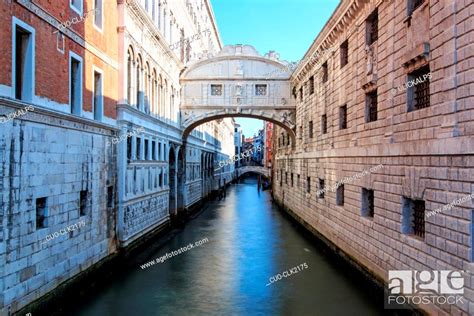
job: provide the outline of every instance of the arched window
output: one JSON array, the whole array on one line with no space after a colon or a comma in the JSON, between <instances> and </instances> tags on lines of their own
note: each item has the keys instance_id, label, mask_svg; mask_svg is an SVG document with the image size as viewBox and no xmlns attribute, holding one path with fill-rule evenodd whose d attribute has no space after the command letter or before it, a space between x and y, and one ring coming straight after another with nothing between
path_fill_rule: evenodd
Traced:
<instances>
[{"instance_id":1,"label":"arched window","mask_svg":"<svg viewBox=\"0 0 474 316\"><path fill-rule=\"evenodd\" d=\"M132 76L133 70L133 59L134 61L133 51L131 47L128 49L127 56L127 102L129 105L132 104L133 88L132 82L133 74Z\"/></svg>"},{"instance_id":2,"label":"arched window","mask_svg":"<svg viewBox=\"0 0 474 316\"><path fill-rule=\"evenodd\" d=\"M140 109L142 104L142 98L141 96L143 95L142 84L143 69L141 57L139 54L137 59L136 66L136 106L139 110Z\"/></svg>"},{"instance_id":3,"label":"arched window","mask_svg":"<svg viewBox=\"0 0 474 316\"><path fill-rule=\"evenodd\" d=\"M156 100L157 94L157 82L156 71L157 70L153 69L152 76L152 80L151 85L152 83L151 100L151 112L152 114L156 114L157 108L157 104Z\"/></svg>"},{"instance_id":4,"label":"arched window","mask_svg":"<svg viewBox=\"0 0 474 316\"><path fill-rule=\"evenodd\" d=\"M145 63L144 80L144 90L143 88L144 94L144 108L143 108L145 113L149 113L150 111L150 89L149 91L150 85L150 77L149 66L148 62Z\"/></svg>"},{"instance_id":5,"label":"arched window","mask_svg":"<svg viewBox=\"0 0 474 316\"><path fill-rule=\"evenodd\" d=\"M168 112L168 100L169 102L168 95L168 84L166 79L164 80L163 95L163 117L167 118L169 117Z\"/></svg>"},{"instance_id":6,"label":"arched window","mask_svg":"<svg viewBox=\"0 0 474 316\"><path fill-rule=\"evenodd\" d=\"M159 75L158 82L158 94L157 98L158 104L158 114L161 118L163 115L163 104L162 100L163 90L163 84L162 77L163 76Z\"/></svg>"}]
</instances>

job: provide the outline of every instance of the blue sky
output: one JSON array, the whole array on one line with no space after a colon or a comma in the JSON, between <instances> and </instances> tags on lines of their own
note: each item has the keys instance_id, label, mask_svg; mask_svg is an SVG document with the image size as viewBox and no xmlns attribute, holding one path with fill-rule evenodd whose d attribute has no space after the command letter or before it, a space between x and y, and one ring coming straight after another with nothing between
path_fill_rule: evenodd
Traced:
<instances>
[{"instance_id":1,"label":"blue sky","mask_svg":"<svg viewBox=\"0 0 474 316\"><path fill-rule=\"evenodd\" d=\"M297 61L302 58L316 37L339 3L339 0L211 0L212 5L223 45L238 44L248 44L254 46L262 56L269 51L274 50L280 54L280 58L289 61ZM253 136L263 125L262 121L253 119L237 118L237 122L241 124L246 136Z\"/></svg>"}]
</instances>

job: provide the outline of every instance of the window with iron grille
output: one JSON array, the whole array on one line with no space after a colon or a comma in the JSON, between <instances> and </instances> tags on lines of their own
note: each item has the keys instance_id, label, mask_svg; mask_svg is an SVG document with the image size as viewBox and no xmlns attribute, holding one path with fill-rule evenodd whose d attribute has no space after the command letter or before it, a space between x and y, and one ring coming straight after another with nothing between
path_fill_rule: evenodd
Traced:
<instances>
[{"instance_id":1,"label":"window with iron grille","mask_svg":"<svg viewBox=\"0 0 474 316\"><path fill-rule=\"evenodd\" d=\"M309 121L309 129L308 127L309 133L309 138L313 138L313 121Z\"/></svg>"},{"instance_id":2,"label":"window with iron grille","mask_svg":"<svg viewBox=\"0 0 474 316\"><path fill-rule=\"evenodd\" d=\"M319 182L318 198L323 199L324 199L325 195L325 180L320 178L319 179L318 178Z\"/></svg>"},{"instance_id":3,"label":"window with iron grille","mask_svg":"<svg viewBox=\"0 0 474 316\"><path fill-rule=\"evenodd\" d=\"M377 120L378 113L377 112L377 90L374 91L366 94L366 122L372 122Z\"/></svg>"},{"instance_id":4,"label":"window with iron grille","mask_svg":"<svg viewBox=\"0 0 474 316\"><path fill-rule=\"evenodd\" d=\"M326 61L322 66L322 82L324 83L328 81L328 65Z\"/></svg>"},{"instance_id":5,"label":"window with iron grille","mask_svg":"<svg viewBox=\"0 0 474 316\"><path fill-rule=\"evenodd\" d=\"M337 187L336 192L336 205L341 206L345 205L344 204L344 184L341 184Z\"/></svg>"},{"instance_id":6,"label":"window with iron grille","mask_svg":"<svg viewBox=\"0 0 474 316\"><path fill-rule=\"evenodd\" d=\"M221 96L222 94L222 85L220 85L212 84L211 87L211 95L216 96Z\"/></svg>"},{"instance_id":7,"label":"window with iron grille","mask_svg":"<svg viewBox=\"0 0 474 316\"><path fill-rule=\"evenodd\" d=\"M408 112L412 111L422 109L430 106L430 77L431 77L429 65L417 70L408 75L408 79L407 86L409 86L407 90L408 98Z\"/></svg>"},{"instance_id":8,"label":"window with iron grille","mask_svg":"<svg viewBox=\"0 0 474 316\"><path fill-rule=\"evenodd\" d=\"M377 41L378 37L378 11L377 9L367 18L366 23L366 41L367 45L371 45Z\"/></svg>"},{"instance_id":9,"label":"window with iron grille","mask_svg":"<svg viewBox=\"0 0 474 316\"><path fill-rule=\"evenodd\" d=\"M348 64L348 40L347 40L343 42L340 47L340 68L342 68L346 65Z\"/></svg>"},{"instance_id":10,"label":"window with iron grille","mask_svg":"<svg viewBox=\"0 0 474 316\"><path fill-rule=\"evenodd\" d=\"M344 105L339 108L339 128L342 129L346 129L347 127L347 105Z\"/></svg>"},{"instance_id":11,"label":"window with iron grille","mask_svg":"<svg viewBox=\"0 0 474 316\"><path fill-rule=\"evenodd\" d=\"M256 84L255 87L255 95L258 96L265 96L267 93L267 85L265 84Z\"/></svg>"},{"instance_id":12,"label":"window with iron grille","mask_svg":"<svg viewBox=\"0 0 474 316\"><path fill-rule=\"evenodd\" d=\"M402 233L407 234L413 235L418 238L424 239L425 235L425 201L421 200L415 200L407 197L403 197L402 222Z\"/></svg>"},{"instance_id":13,"label":"window with iron grille","mask_svg":"<svg viewBox=\"0 0 474 316\"><path fill-rule=\"evenodd\" d=\"M309 80L309 94L313 94L314 92L314 76L311 76Z\"/></svg>"},{"instance_id":14,"label":"window with iron grille","mask_svg":"<svg viewBox=\"0 0 474 316\"><path fill-rule=\"evenodd\" d=\"M412 15L413 12L424 3L425 0L408 0L408 14L409 16Z\"/></svg>"},{"instance_id":15,"label":"window with iron grille","mask_svg":"<svg viewBox=\"0 0 474 316\"><path fill-rule=\"evenodd\" d=\"M311 193L311 178L309 177L307 177L306 185L306 189L307 193Z\"/></svg>"},{"instance_id":16,"label":"window with iron grille","mask_svg":"<svg viewBox=\"0 0 474 316\"><path fill-rule=\"evenodd\" d=\"M325 114L323 114L321 118L321 125L322 133L325 134L327 133L327 115Z\"/></svg>"},{"instance_id":17,"label":"window with iron grille","mask_svg":"<svg viewBox=\"0 0 474 316\"><path fill-rule=\"evenodd\" d=\"M374 217L374 190L363 188L362 187L361 198L361 215L365 217Z\"/></svg>"}]
</instances>

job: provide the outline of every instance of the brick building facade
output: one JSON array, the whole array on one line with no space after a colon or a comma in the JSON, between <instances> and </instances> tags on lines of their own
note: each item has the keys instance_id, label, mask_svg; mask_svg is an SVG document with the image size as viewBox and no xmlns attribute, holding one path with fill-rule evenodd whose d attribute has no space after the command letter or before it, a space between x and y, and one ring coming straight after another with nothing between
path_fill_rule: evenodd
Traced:
<instances>
[{"instance_id":1,"label":"brick building facade","mask_svg":"<svg viewBox=\"0 0 474 316\"><path fill-rule=\"evenodd\" d=\"M473 2L466 0L399 0L379 1L343 0L315 40L291 78L293 95L297 103L296 118L296 144L291 144L288 135L279 127L275 126L274 191L275 198L297 218L342 251L370 274L386 284L389 270L464 270L464 303L456 305L432 305L419 307L431 313L474 314L473 241L473 204L472 199L432 216L426 214L474 192L474 100L473 93L474 35ZM336 182L364 171L361 176L336 187Z\"/></svg>"}]
</instances>

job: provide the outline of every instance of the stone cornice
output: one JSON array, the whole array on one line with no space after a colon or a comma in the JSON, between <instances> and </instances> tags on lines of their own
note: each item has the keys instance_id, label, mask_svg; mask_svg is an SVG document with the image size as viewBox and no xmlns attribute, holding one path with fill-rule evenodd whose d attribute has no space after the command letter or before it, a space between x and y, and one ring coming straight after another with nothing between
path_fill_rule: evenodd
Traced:
<instances>
[{"instance_id":1,"label":"stone cornice","mask_svg":"<svg viewBox=\"0 0 474 316\"><path fill-rule=\"evenodd\" d=\"M315 40L292 75L292 80L299 81L303 80L318 62L320 63L318 56L323 56L327 50L333 50L341 34L345 32L357 18L363 7L367 3L371 0L342 0Z\"/></svg>"}]
</instances>

